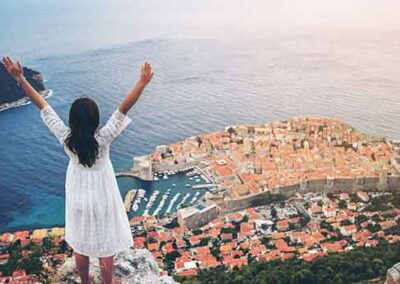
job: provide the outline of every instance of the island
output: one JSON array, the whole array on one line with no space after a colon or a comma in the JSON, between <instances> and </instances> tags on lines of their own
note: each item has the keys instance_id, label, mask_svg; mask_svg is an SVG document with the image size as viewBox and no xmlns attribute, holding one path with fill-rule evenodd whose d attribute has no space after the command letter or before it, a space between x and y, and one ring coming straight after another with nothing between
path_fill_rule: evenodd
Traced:
<instances>
[{"instance_id":1,"label":"island","mask_svg":"<svg viewBox=\"0 0 400 284\"><path fill-rule=\"evenodd\" d=\"M22 89L17 86L16 82L7 72L4 65L0 63L0 111L28 104L30 100L24 93ZM23 67L24 71L24 75L27 80L43 97L47 97L51 95L51 91L45 88L44 84L43 76L38 72L27 67Z\"/></svg>"}]
</instances>

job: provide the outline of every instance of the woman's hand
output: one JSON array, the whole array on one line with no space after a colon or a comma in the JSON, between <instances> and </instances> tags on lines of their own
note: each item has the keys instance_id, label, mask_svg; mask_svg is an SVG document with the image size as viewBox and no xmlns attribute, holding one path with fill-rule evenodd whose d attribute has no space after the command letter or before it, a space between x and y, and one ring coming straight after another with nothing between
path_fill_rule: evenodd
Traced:
<instances>
[{"instance_id":1,"label":"woman's hand","mask_svg":"<svg viewBox=\"0 0 400 284\"><path fill-rule=\"evenodd\" d=\"M147 62L145 62L141 67L140 79L139 82L145 86L150 83L151 80L153 75L152 66Z\"/></svg>"},{"instance_id":2,"label":"woman's hand","mask_svg":"<svg viewBox=\"0 0 400 284\"><path fill-rule=\"evenodd\" d=\"M25 93L32 101L38 108L42 109L48 105L47 101L36 91L24 77L23 71L23 67L18 60L15 64L10 57L6 56L4 57L3 57L2 61L8 73L14 78Z\"/></svg>"},{"instance_id":3,"label":"woman's hand","mask_svg":"<svg viewBox=\"0 0 400 284\"><path fill-rule=\"evenodd\" d=\"M126 114L132 107L137 101L141 95L144 89L150 82L153 76L153 72L151 64L145 62L141 67L140 79L137 83L120 104L119 109L123 114Z\"/></svg>"},{"instance_id":4,"label":"woman's hand","mask_svg":"<svg viewBox=\"0 0 400 284\"><path fill-rule=\"evenodd\" d=\"M3 64L4 64L7 71L16 81L22 80L24 76L23 72L23 68L19 61L18 62L17 60L15 64L10 57L6 56L2 59Z\"/></svg>"}]
</instances>

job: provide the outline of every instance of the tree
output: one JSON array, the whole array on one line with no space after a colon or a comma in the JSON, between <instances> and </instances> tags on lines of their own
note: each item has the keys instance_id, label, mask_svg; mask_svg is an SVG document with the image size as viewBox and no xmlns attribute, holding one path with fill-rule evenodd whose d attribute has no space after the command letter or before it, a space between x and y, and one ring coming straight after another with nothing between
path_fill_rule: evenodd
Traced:
<instances>
[{"instance_id":1,"label":"tree","mask_svg":"<svg viewBox=\"0 0 400 284\"><path fill-rule=\"evenodd\" d=\"M203 233L204 232L200 229L194 229L193 232L194 235L199 235Z\"/></svg>"},{"instance_id":2,"label":"tree","mask_svg":"<svg viewBox=\"0 0 400 284\"><path fill-rule=\"evenodd\" d=\"M221 233L227 234L231 233L229 234L233 234L232 235L235 240L237 237L237 231L233 228L222 228L221 231Z\"/></svg>"},{"instance_id":3,"label":"tree","mask_svg":"<svg viewBox=\"0 0 400 284\"><path fill-rule=\"evenodd\" d=\"M303 269L293 274L290 280L290 283L293 284L311 284L316 283L316 280L314 275L311 271L307 269Z\"/></svg>"},{"instance_id":4,"label":"tree","mask_svg":"<svg viewBox=\"0 0 400 284\"><path fill-rule=\"evenodd\" d=\"M361 214L357 216L356 219L355 223L358 225L359 225L364 222L368 220L368 217L366 215L362 214Z\"/></svg>"},{"instance_id":5,"label":"tree","mask_svg":"<svg viewBox=\"0 0 400 284\"><path fill-rule=\"evenodd\" d=\"M385 243L376 247L366 248L357 248L343 253L329 254L326 256L318 258L312 262L308 262L293 258L285 261L273 261L249 263L249 265L223 273L226 268L222 267L200 271L197 277L191 279L186 282L186 278L182 283L203 283L207 284L220 283L261 283L265 284L276 283L288 284L295 283L335 284L354 283L359 283L365 280L383 276L385 275L388 268L400 261L400 243L392 244Z\"/></svg>"},{"instance_id":6,"label":"tree","mask_svg":"<svg viewBox=\"0 0 400 284\"><path fill-rule=\"evenodd\" d=\"M272 206L271 211L271 216L272 218L276 218L277 216L277 211L274 206L273 208Z\"/></svg>"},{"instance_id":7,"label":"tree","mask_svg":"<svg viewBox=\"0 0 400 284\"><path fill-rule=\"evenodd\" d=\"M231 135L237 132L235 130L233 127L229 127L227 130L227 132Z\"/></svg>"},{"instance_id":8,"label":"tree","mask_svg":"<svg viewBox=\"0 0 400 284\"><path fill-rule=\"evenodd\" d=\"M172 271L174 268L174 264L176 259L182 255L177 251L173 251L171 252L166 254L164 258L166 266L169 271Z\"/></svg>"},{"instance_id":9,"label":"tree","mask_svg":"<svg viewBox=\"0 0 400 284\"><path fill-rule=\"evenodd\" d=\"M198 144L198 148L200 148L200 146L201 146L203 142L200 136L197 136L196 139Z\"/></svg>"},{"instance_id":10,"label":"tree","mask_svg":"<svg viewBox=\"0 0 400 284\"><path fill-rule=\"evenodd\" d=\"M59 243L58 253L66 253L66 252L68 249L68 245L64 239L63 241L61 241L60 245Z\"/></svg>"},{"instance_id":11,"label":"tree","mask_svg":"<svg viewBox=\"0 0 400 284\"><path fill-rule=\"evenodd\" d=\"M21 259L21 253L22 249L21 244L21 242L18 238L18 240L10 244L10 245L7 249L8 254L9 252L9 258L7 263L3 265L0 266L0 272L1 272L6 276L7 276L11 275L13 271L17 268L19 264L19 260Z\"/></svg>"},{"instance_id":12,"label":"tree","mask_svg":"<svg viewBox=\"0 0 400 284\"><path fill-rule=\"evenodd\" d=\"M37 248L37 249L30 254L29 254L27 258L23 259L21 262L21 268L25 270L28 274L32 274L39 275L41 274L43 269L43 265L41 259L42 254L43 254L40 248Z\"/></svg>"},{"instance_id":13,"label":"tree","mask_svg":"<svg viewBox=\"0 0 400 284\"><path fill-rule=\"evenodd\" d=\"M44 237L42 240L42 246L45 251L48 252L52 251L55 247L53 241L53 237Z\"/></svg>"},{"instance_id":14,"label":"tree","mask_svg":"<svg viewBox=\"0 0 400 284\"><path fill-rule=\"evenodd\" d=\"M208 238L202 238L200 241L199 246L207 246L209 242L211 239L211 237L206 237Z\"/></svg>"},{"instance_id":15,"label":"tree","mask_svg":"<svg viewBox=\"0 0 400 284\"><path fill-rule=\"evenodd\" d=\"M168 229L172 229L176 227L179 227L179 224L177 218L173 218L173 220L171 222L164 226Z\"/></svg>"},{"instance_id":16,"label":"tree","mask_svg":"<svg viewBox=\"0 0 400 284\"><path fill-rule=\"evenodd\" d=\"M342 209L346 209L347 208L347 204L345 200L340 200L339 203L339 208Z\"/></svg>"}]
</instances>

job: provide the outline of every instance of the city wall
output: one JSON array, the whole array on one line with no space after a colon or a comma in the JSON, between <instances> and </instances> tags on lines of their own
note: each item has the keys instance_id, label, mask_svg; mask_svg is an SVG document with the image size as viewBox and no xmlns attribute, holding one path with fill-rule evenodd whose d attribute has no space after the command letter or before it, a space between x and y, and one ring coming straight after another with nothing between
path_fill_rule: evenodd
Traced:
<instances>
[{"instance_id":1,"label":"city wall","mask_svg":"<svg viewBox=\"0 0 400 284\"><path fill-rule=\"evenodd\" d=\"M153 165L153 168L154 172L162 173L172 171L181 171L189 168L193 168L194 166L198 165L199 162L197 161L192 161L190 162L181 163L175 164L167 164L157 165Z\"/></svg>"},{"instance_id":2,"label":"city wall","mask_svg":"<svg viewBox=\"0 0 400 284\"><path fill-rule=\"evenodd\" d=\"M223 213L227 213L251 207L263 205L275 201L274 196L282 195L286 197L292 196L297 192L303 193L312 192L330 193L339 192L346 192L351 193L358 190L369 191L392 191L400 189L400 176L389 176L384 178L374 177L350 178L330 178L310 180L291 185L273 188L268 191L266 191L236 199L232 199L224 200L224 204L220 204Z\"/></svg>"}]
</instances>

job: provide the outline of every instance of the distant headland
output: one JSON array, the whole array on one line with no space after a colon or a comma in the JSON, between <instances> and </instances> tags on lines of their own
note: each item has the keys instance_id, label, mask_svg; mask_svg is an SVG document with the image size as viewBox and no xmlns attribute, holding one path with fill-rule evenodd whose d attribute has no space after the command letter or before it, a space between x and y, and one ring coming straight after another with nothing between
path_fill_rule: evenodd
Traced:
<instances>
[{"instance_id":1,"label":"distant headland","mask_svg":"<svg viewBox=\"0 0 400 284\"><path fill-rule=\"evenodd\" d=\"M30 102L29 98L25 96L22 89L18 87L15 81L7 72L3 64L0 64L0 111L24 105ZM26 78L33 87L45 97L51 96L51 91L46 88L43 83L43 76L38 72L29 68L24 67L24 74Z\"/></svg>"}]
</instances>

